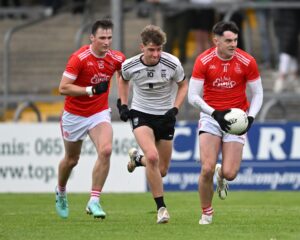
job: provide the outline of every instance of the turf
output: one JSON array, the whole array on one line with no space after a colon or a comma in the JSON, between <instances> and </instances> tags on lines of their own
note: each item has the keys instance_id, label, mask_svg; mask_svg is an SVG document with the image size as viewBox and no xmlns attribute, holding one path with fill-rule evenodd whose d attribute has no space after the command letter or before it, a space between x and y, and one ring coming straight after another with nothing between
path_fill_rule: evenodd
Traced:
<instances>
[{"instance_id":1,"label":"turf","mask_svg":"<svg viewBox=\"0 0 300 240\"><path fill-rule=\"evenodd\" d=\"M69 194L70 217L65 220L59 218L56 214L54 204L54 194L0 194L0 239L10 240L36 240L54 240L67 239L74 240L79 239L132 240L139 239L143 240L168 239L172 240L195 239L231 239L239 239L256 240L265 239L269 240L290 239L300 239L300 192L242 192L236 191L230 193L227 199L223 201L215 197L213 202L213 206L215 211L213 224L204 226L198 224L200 213L198 194L194 192L166 192L165 197L171 219L168 224L158 225L155 221L156 216L155 205L150 193L136 194L102 194L102 204L108 216L105 220L97 220L86 214L84 210L89 194Z\"/></svg>"}]
</instances>

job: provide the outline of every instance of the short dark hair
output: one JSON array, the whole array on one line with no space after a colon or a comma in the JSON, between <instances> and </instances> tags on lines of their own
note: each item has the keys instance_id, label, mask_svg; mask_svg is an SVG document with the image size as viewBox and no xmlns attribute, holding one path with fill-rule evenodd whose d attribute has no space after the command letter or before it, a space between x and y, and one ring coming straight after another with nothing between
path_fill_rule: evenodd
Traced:
<instances>
[{"instance_id":1,"label":"short dark hair","mask_svg":"<svg viewBox=\"0 0 300 240\"><path fill-rule=\"evenodd\" d=\"M141 35L141 39L143 44L146 45L152 42L154 44L158 46L163 45L166 43L166 35L164 31L158 26L152 25L147 25L142 31L140 35Z\"/></svg>"},{"instance_id":2,"label":"short dark hair","mask_svg":"<svg viewBox=\"0 0 300 240\"><path fill-rule=\"evenodd\" d=\"M220 36L222 36L225 31L230 31L236 34L240 33L239 32L239 29L236 24L232 21L220 21L214 25L212 30L213 34Z\"/></svg>"},{"instance_id":3,"label":"short dark hair","mask_svg":"<svg viewBox=\"0 0 300 240\"><path fill-rule=\"evenodd\" d=\"M94 36L99 28L106 29L113 29L113 23L110 18L104 18L100 20L98 20L92 25L92 29L91 32Z\"/></svg>"}]
</instances>

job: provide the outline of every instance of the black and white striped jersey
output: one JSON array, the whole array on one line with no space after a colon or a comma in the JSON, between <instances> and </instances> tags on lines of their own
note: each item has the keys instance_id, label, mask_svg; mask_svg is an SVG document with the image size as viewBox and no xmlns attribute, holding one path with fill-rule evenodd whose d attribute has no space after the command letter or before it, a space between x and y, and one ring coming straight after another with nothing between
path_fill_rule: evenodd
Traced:
<instances>
[{"instance_id":1,"label":"black and white striped jersey","mask_svg":"<svg viewBox=\"0 0 300 240\"><path fill-rule=\"evenodd\" d=\"M176 83L185 79L185 76L183 68L178 58L166 52L162 52L159 62L155 65L146 65L141 61L142 53L126 60L122 65L122 76L124 80L131 81L133 89L133 95L131 108L142 112L157 115L163 115L168 110L173 107L173 102L177 92L177 87Z\"/></svg>"}]
</instances>

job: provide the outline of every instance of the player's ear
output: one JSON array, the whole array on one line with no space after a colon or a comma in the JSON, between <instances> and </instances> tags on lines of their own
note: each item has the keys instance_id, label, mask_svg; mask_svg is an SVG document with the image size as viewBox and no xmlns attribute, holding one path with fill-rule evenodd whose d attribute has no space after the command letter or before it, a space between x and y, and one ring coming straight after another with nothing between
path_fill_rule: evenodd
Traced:
<instances>
[{"instance_id":1,"label":"player's ear","mask_svg":"<svg viewBox=\"0 0 300 240\"><path fill-rule=\"evenodd\" d=\"M92 34L90 34L90 38L91 42L93 42L95 38L96 37Z\"/></svg>"},{"instance_id":2,"label":"player's ear","mask_svg":"<svg viewBox=\"0 0 300 240\"><path fill-rule=\"evenodd\" d=\"M218 38L215 36L212 38L214 45L217 45L218 43Z\"/></svg>"},{"instance_id":3,"label":"player's ear","mask_svg":"<svg viewBox=\"0 0 300 240\"><path fill-rule=\"evenodd\" d=\"M141 52L145 51L144 50L144 44L142 43L141 42L140 47Z\"/></svg>"}]
</instances>

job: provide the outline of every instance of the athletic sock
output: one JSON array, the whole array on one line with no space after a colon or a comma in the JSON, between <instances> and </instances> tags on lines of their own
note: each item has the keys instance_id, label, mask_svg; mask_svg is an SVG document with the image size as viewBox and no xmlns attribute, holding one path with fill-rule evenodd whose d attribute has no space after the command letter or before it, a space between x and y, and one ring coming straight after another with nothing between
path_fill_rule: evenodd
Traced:
<instances>
[{"instance_id":1,"label":"athletic sock","mask_svg":"<svg viewBox=\"0 0 300 240\"><path fill-rule=\"evenodd\" d=\"M211 205L210 206L202 208L202 214L210 216L213 215L214 210L213 209Z\"/></svg>"},{"instance_id":2,"label":"athletic sock","mask_svg":"<svg viewBox=\"0 0 300 240\"><path fill-rule=\"evenodd\" d=\"M160 210L158 209L162 207L166 207L166 206L164 202L163 196L159 197L153 199L155 200L157 206L157 210Z\"/></svg>"},{"instance_id":3,"label":"athletic sock","mask_svg":"<svg viewBox=\"0 0 300 240\"><path fill-rule=\"evenodd\" d=\"M94 201L99 202L100 200L101 190L97 189L92 189L90 193L90 201Z\"/></svg>"},{"instance_id":4,"label":"athletic sock","mask_svg":"<svg viewBox=\"0 0 300 240\"><path fill-rule=\"evenodd\" d=\"M137 167L143 166L141 161L144 155L139 155L134 159L136 166Z\"/></svg>"},{"instance_id":5,"label":"athletic sock","mask_svg":"<svg viewBox=\"0 0 300 240\"><path fill-rule=\"evenodd\" d=\"M66 194L66 186L59 186L58 184L57 189L60 196L65 196Z\"/></svg>"}]
</instances>

